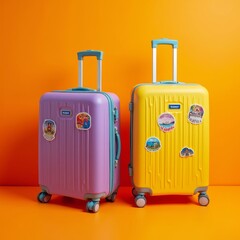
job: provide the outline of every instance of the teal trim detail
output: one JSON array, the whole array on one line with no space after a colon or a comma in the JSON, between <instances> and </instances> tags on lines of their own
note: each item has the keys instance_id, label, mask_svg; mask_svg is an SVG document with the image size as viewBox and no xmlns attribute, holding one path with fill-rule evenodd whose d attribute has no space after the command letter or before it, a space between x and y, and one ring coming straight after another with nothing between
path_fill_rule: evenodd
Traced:
<instances>
[{"instance_id":1,"label":"teal trim detail","mask_svg":"<svg viewBox=\"0 0 240 240\"><path fill-rule=\"evenodd\" d=\"M183 85L186 83L171 81L163 81L154 83L152 84L156 85L169 85L167 84L174 85Z\"/></svg>"},{"instance_id":2,"label":"teal trim detail","mask_svg":"<svg viewBox=\"0 0 240 240\"><path fill-rule=\"evenodd\" d=\"M102 60L103 58L103 53L102 51L94 50L88 50L84 51L81 51L77 53L78 59L79 60L83 60L83 57L88 56L96 56L97 58L97 60Z\"/></svg>"},{"instance_id":3,"label":"teal trim detail","mask_svg":"<svg viewBox=\"0 0 240 240\"><path fill-rule=\"evenodd\" d=\"M103 92L98 92L104 95L107 99L109 104L109 136L110 150L109 154L110 168L110 188L109 195L111 195L114 190L113 188L114 184L114 172L115 152L115 139L114 141L115 135L114 118L114 110L113 101L112 99L107 93Z\"/></svg>"},{"instance_id":4,"label":"teal trim detail","mask_svg":"<svg viewBox=\"0 0 240 240\"><path fill-rule=\"evenodd\" d=\"M75 88L64 90L55 90L52 92L61 92L72 93L87 92L98 92L97 90L89 88L79 87L80 88Z\"/></svg>"},{"instance_id":5,"label":"teal trim detail","mask_svg":"<svg viewBox=\"0 0 240 240\"><path fill-rule=\"evenodd\" d=\"M178 41L176 40L172 40L165 38L161 38L163 39L152 40L152 48L155 48L159 45L172 45L173 48L178 48Z\"/></svg>"},{"instance_id":6,"label":"teal trim detail","mask_svg":"<svg viewBox=\"0 0 240 240\"><path fill-rule=\"evenodd\" d=\"M79 88L74 88L66 90L66 91L71 92L80 92L93 91L97 91L95 90L90 88L78 87Z\"/></svg>"},{"instance_id":7,"label":"teal trim detail","mask_svg":"<svg viewBox=\"0 0 240 240\"><path fill-rule=\"evenodd\" d=\"M115 134L117 146L117 150L116 154L115 159L116 160L118 161L120 157L121 149L121 143L120 136L118 132L117 128L115 128Z\"/></svg>"},{"instance_id":8,"label":"teal trim detail","mask_svg":"<svg viewBox=\"0 0 240 240\"><path fill-rule=\"evenodd\" d=\"M159 82L153 83L153 85L182 85L195 86L200 84L190 83L179 82L169 81L163 81Z\"/></svg>"}]
</instances>

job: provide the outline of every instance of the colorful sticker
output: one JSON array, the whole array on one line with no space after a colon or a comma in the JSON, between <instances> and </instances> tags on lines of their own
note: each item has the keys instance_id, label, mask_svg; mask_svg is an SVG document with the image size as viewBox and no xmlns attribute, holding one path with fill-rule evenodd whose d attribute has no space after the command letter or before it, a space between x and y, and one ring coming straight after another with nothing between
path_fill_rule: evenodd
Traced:
<instances>
[{"instance_id":1,"label":"colorful sticker","mask_svg":"<svg viewBox=\"0 0 240 240\"><path fill-rule=\"evenodd\" d=\"M194 155L194 153L193 149L186 147L182 148L182 150L180 152L180 156L183 157L190 157Z\"/></svg>"},{"instance_id":2,"label":"colorful sticker","mask_svg":"<svg viewBox=\"0 0 240 240\"><path fill-rule=\"evenodd\" d=\"M47 141L51 141L55 139L56 129L56 124L53 120L49 119L45 119L43 123L43 136Z\"/></svg>"},{"instance_id":3,"label":"colorful sticker","mask_svg":"<svg viewBox=\"0 0 240 240\"><path fill-rule=\"evenodd\" d=\"M147 151L148 150L150 152L154 152L158 151L161 147L161 144L159 139L155 137L151 137L147 139L145 147Z\"/></svg>"},{"instance_id":4,"label":"colorful sticker","mask_svg":"<svg viewBox=\"0 0 240 240\"><path fill-rule=\"evenodd\" d=\"M195 105L191 105L188 115L188 120L193 124L198 124L202 123L202 119L204 114L204 110L202 106L197 104L193 104Z\"/></svg>"},{"instance_id":5,"label":"colorful sticker","mask_svg":"<svg viewBox=\"0 0 240 240\"><path fill-rule=\"evenodd\" d=\"M164 113L160 115L158 119L158 124L160 128L163 132L168 132L174 129L175 127L175 119L173 115L169 113Z\"/></svg>"},{"instance_id":6,"label":"colorful sticker","mask_svg":"<svg viewBox=\"0 0 240 240\"><path fill-rule=\"evenodd\" d=\"M80 130L86 130L90 129L91 125L91 117L88 113L84 112L81 112L77 114L76 117L76 128Z\"/></svg>"}]
</instances>

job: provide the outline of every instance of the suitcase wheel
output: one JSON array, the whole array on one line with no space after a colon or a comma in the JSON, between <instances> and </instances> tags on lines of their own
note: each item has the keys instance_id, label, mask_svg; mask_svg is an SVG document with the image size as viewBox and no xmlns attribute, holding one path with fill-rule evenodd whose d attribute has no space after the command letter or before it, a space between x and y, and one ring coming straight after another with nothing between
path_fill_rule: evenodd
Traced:
<instances>
[{"instance_id":1,"label":"suitcase wheel","mask_svg":"<svg viewBox=\"0 0 240 240\"><path fill-rule=\"evenodd\" d=\"M132 194L135 198L138 194L138 193L135 188L132 188Z\"/></svg>"},{"instance_id":2,"label":"suitcase wheel","mask_svg":"<svg viewBox=\"0 0 240 240\"><path fill-rule=\"evenodd\" d=\"M201 206L207 206L208 205L210 201L208 196L205 192L201 192L203 193L200 193L198 197L198 201Z\"/></svg>"},{"instance_id":3,"label":"suitcase wheel","mask_svg":"<svg viewBox=\"0 0 240 240\"><path fill-rule=\"evenodd\" d=\"M114 202L116 200L117 192L113 192L110 196L106 197L106 201L110 202Z\"/></svg>"},{"instance_id":4,"label":"suitcase wheel","mask_svg":"<svg viewBox=\"0 0 240 240\"><path fill-rule=\"evenodd\" d=\"M51 198L51 194L49 194L46 192L40 192L38 196L38 201L42 203L48 203L49 202Z\"/></svg>"},{"instance_id":5,"label":"suitcase wheel","mask_svg":"<svg viewBox=\"0 0 240 240\"><path fill-rule=\"evenodd\" d=\"M99 201L89 201L88 203L87 201L86 207L86 211L95 213L99 211L100 205Z\"/></svg>"},{"instance_id":6,"label":"suitcase wheel","mask_svg":"<svg viewBox=\"0 0 240 240\"><path fill-rule=\"evenodd\" d=\"M135 197L135 203L137 207L142 208L146 205L147 201L144 195L139 195Z\"/></svg>"}]
</instances>

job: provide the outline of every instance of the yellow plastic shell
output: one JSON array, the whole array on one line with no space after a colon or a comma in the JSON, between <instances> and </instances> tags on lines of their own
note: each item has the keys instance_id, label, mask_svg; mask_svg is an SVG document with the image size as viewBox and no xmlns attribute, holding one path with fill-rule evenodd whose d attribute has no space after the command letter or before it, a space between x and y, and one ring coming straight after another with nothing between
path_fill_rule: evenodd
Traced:
<instances>
[{"instance_id":1,"label":"yellow plastic shell","mask_svg":"<svg viewBox=\"0 0 240 240\"><path fill-rule=\"evenodd\" d=\"M137 86L134 90L132 98L133 103L132 122L132 166L133 174L132 178L134 186L139 189L148 189L151 195L177 194L192 195L200 188L208 186L209 182L209 100L207 90L202 86L195 84L161 84L146 84ZM175 124L172 130L165 132L161 130L158 121L161 114L170 113L175 119ZM202 106L204 112L201 123L198 124L190 122L189 117L190 107L194 105ZM160 140L160 148L155 151L149 151L146 147L146 142L151 136ZM188 148L193 150L193 154L189 156L184 157L180 155L182 148ZM170 109L176 104L177 109Z\"/></svg>"}]
</instances>

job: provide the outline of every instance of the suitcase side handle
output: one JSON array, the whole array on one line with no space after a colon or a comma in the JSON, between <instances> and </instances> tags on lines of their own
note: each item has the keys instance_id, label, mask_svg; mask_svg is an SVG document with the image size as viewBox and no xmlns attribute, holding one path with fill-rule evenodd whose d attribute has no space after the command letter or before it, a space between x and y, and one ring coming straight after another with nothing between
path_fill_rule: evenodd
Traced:
<instances>
[{"instance_id":1,"label":"suitcase side handle","mask_svg":"<svg viewBox=\"0 0 240 240\"><path fill-rule=\"evenodd\" d=\"M97 90L100 91L101 91L102 87L102 65L103 53L102 51L94 50L84 50L86 51L81 51L77 53L78 59L78 85L81 89L83 86L83 58L87 56L96 56L98 63L97 81Z\"/></svg>"},{"instance_id":2,"label":"suitcase side handle","mask_svg":"<svg viewBox=\"0 0 240 240\"><path fill-rule=\"evenodd\" d=\"M173 68L172 72L173 78L173 82L177 82L177 55L178 41L176 40L172 40L165 38L161 38L163 39L152 40L152 47L153 51L152 58L152 82L155 83L157 82L157 46L160 45L172 45L173 51Z\"/></svg>"},{"instance_id":3,"label":"suitcase side handle","mask_svg":"<svg viewBox=\"0 0 240 240\"><path fill-rule=\"evenodd\" d=\"M115 159L115 167L117 167L119 158L120 158L121 148L121 143L120 134L119 134L117 129L115 126L115 136L117 148Z\"/></svg>"}]
</instances>

